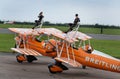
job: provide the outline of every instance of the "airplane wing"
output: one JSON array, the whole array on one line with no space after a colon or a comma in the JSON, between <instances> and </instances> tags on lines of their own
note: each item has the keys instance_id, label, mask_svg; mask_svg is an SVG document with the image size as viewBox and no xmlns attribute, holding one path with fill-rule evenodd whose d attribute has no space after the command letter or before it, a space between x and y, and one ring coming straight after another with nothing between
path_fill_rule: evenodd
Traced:
<instances>
[{"instance_id":1,"label":"airplane wing","mask_svg":"<svg viewBox=\"0 0 120 79\"><path fill-rule=\"evenodd\" d=\"M32 35L30 34L39 35L37 32L32 29L28 28L7 28L13 32L20 34L27 35Z\"/></svg>"},{"instance_id":2,"label":"airplane wing","mask_svg":"<svg viewBox=\"0 0 120 79\"><path fill-rule=\"evenodd\" d=\"M52 33L52 35L64 40L65 40L71 43L77 41L78 41L78 39L84 40L88 40L92 38L92 37L89 36L81 32L77 31L72 31L70 32L66 33L68 34L64 33Z\"/></svg>"},{"instance_id":3,"label":"airplane wing","mask_svg":"<svg viewBox=\"0 0 120 79\"><path fill-rule=\"evenodd\" d=\"M27 35L38 35L43 34L52 35L56 37L67 41L71 43L79 40L76 39L87 40L93 38L81 32L75 31L68 32L67 34L62 32L62 31L59 30L55 28L40 28L36 29L24 28L10 28L8 29L16 33Z\"/></svg>"},{"instance_id":4,"label":"airplane wing","mask_svg":"<svg viewBox=\"0 0 120 79\"><path fill-rule=\"evenodd\" d=\"M61 33L63 32L59 30L54 28L40 28L36 29L26 28L7 28L13 32L20 34L29 35L33 34L31 35L36 35L45 34L50 35L54 33L54 34L57 33Z\"/></svg>"},{"instance_id":5,"label":"airplane wing","mask_svg":"<svg viewBox=\"0 0 120 79\"><path fill-rule=\"evenodd\" d=\"M74 67L79 67L83 65L78 62L72 59L67 60L69 59L68 58L62 57L57 57L54 59L68 64Z\"/></svg>"},{"instance_id":6,"label":"airplane wing","mask_svg":"<svg viewBox=\"0 0 120 79\"><path fill-rule=\"evenodd\" d=\"M55 28L40 28L33 30L36 31L40 34L44 34L51 35L52 34L63 33L63 32Z\"/></svg>"},{"instance_id":7,"label":"airplane wing","mask_svg":"<svg viewBox=\"0 0 120 79\"><path fill-rule=\"evenodd\" d=\"M44 28L40 29L35 29L40 32L38 33L43 33L48 35L52 35L56 37L67 41L71 43L77 41L78 41L78 39L84 40L88 40L92 38L92 37L89 36L81 32L77 31L72 31L67 33L67 34L62 32L62 31L59 30L54 28Z\"/></svg>"},{"instance_id":8,"label":"airplane wing","mask_svg":"<svg viewBox=\"0 0 120 79\"><path fill-rule=\"evenodd\" d=\"M33 29L35 30L28 28L9 28L10 31L11 29L11 31L19 34L28 35L40 35L41 34L52 35L61 39L65 40L69 42L73 42L77 40L73 38L72 39L68 38L66 34L59 30L55 28L43 28Z\"/></svg>"},{"instance_id":9,"label":"airplane wing","mask_svg":"<svg viewBox=\"0 0 120 79\"><path fill-rule=\"evenodd\" d=\"M42 56L40 53L32 49L19 48L11 48L11 50L12 50L19 53L27 55L28 55L41 56Z\"/></svg>"},{"instance_id":10,"label":"airplane wing","mask_svg":"<svg viewBox=\"0 0 120 79\"><path fill-rule=\"evenodd\" d=\"M81 32L77 31L70 31L72 32L68 32L68 36L71 36L69 37L74 38L84 40L88 40L92 38L92 37L89 36Z\"/></svg>"}]
</instances>

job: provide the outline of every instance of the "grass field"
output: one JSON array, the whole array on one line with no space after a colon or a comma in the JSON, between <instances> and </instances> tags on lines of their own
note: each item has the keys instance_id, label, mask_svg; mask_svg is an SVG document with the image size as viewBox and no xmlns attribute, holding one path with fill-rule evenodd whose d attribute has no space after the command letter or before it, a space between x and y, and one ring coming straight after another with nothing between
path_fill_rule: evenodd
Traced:
<instances>
[{"instance_id":1,"label":"grass field","mask_svg":"<svg viewBox=\"0 0 120 79\"><path fill-rule=\"evenodd\" d=\"M100 40L92 39L91 42L91 44L93 48L102 52L104 52L115 57L119 57L120 59L120 39L119 41L117 40ZM0 34L0 51L5 52L13 52L9 49L13 47L14 47L15 43L14 38L14 34Z\"/></svg>"},{"instance_id":2,"label":"grass field","mask_svg":"<svg viewBox=\"0 0 120 79\"><path fill-rule=\"evenodd\" d=\"M33 26L31 25L24 25L20 24L22 25L18 24L0 24L0 28L12 28L10 27L19 28L31 28Z\"/></svg>"},{"instance_id":3,"label":"grass field","mask_svg":"<svg viewBox=\"0 0 120 79\"><path fill-rule=\"evenodd\" d=\"M14 47L15 42L14 41L14 35L12 34L0 34L0 51L5 52L11 52L10 48L13 47Z\"/></svg>"},{"instance_id":4,"label":"grass field","mask_svg":"<svg viewBox=\"0 0 120 79\"><path fill-rule=\"evenodd\" d=\"M120 40L98 40L95 39L91 40L91 43L92 45L95 49L100 51L106 53L115 57L119 57L120 59Z\"/></svg>"}]
</instances>

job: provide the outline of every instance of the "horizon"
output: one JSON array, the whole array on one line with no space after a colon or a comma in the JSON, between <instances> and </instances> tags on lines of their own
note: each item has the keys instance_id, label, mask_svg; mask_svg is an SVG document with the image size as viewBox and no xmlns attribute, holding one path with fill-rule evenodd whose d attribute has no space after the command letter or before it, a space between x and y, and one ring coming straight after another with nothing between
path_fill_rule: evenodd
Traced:
<instances>
[{"instance_id":1,"label":"horizon","mask_svg":"<svg viewBox=\"0 0 120 79\"><path fill-rule=\"evenodd\" d=\"M12 23L10 23L11 24L15 24L14 23L15 22L19 22L23 23L26 22L30 23L34 23L36 22L24 21L15 21L5 20L7 21L3 21L3 23L3 24L8 24L7 23L4 23L5 22L8 22L9 25L9 23L10 22L14 22ZM111 27L111 26L115 27L113 26L118 27L120 27L120 26L114 25L109 25L101 24L95 23L97 24L79 24L82 25L94 25L98 24L99 25ZM69 24L67 23L54 23L48 22L51 24ZM49 21L45 21L43 22L47 22ZM1 21L1 20L0 19L0 21Z\"/></svg>"}]
</instances>

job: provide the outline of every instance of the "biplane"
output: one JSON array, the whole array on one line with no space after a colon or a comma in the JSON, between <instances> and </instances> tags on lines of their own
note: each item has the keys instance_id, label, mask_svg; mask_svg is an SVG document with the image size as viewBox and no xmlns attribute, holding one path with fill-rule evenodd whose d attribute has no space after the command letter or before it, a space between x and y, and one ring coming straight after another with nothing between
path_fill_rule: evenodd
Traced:
<instances>
[{"instance_id":1,"label":"biplane","mask_svg":"<svg viewBox=\"0 0 120 79\"><path fill-rule=\"evenodd\" d=\"M74 67L78 67L83 66L81 67L86 68L86 66L95 68L109 71L116 72L120 72L120 60L109 55L94 49L91 45L89 40L93 38L81 32L77 31L77 30L66 33L54 28L39 28L35 29L23 28L9 28L9 30L10 30L16 33L15 39L16 43L16 44L15 48L11 48L11 50L12 50L19 53L16 57L18 62L21 63L24 61L33 62L31 61L37 60L36 56L47 56L52 58L56 61L55 62L48 65L48 68L51 73L57 73L65 71L63 70L68 70L68 66L67 68L63 63L66 63ZM44 37L45 35L47 39L44 40L40 38Z\"/></svg>"}]
</instances>

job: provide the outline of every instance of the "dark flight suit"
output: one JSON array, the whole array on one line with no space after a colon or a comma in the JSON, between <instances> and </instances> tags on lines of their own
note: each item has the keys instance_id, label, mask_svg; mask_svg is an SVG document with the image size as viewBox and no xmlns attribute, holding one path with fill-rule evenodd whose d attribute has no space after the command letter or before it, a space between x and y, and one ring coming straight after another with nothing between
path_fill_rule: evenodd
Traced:
<instances>
[{"instance_id":1,"label":"dark flight suit","mask_svg":"<svg viewBox=\"0 0 120 79\"><path fill-rule=\"evenodd\" d=\"M80 19L79 18L75 18L74 23L69 23L68 26L69 24L69 28L65 33L72 31L75 26L76 26L79 21L80 23Z\"/></svg>"}]
</instances>

